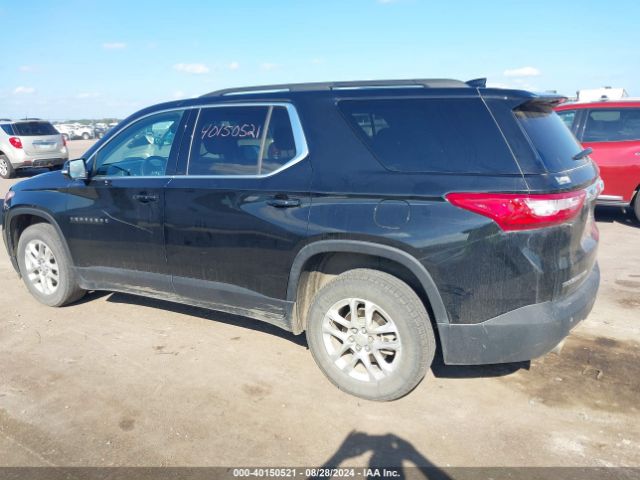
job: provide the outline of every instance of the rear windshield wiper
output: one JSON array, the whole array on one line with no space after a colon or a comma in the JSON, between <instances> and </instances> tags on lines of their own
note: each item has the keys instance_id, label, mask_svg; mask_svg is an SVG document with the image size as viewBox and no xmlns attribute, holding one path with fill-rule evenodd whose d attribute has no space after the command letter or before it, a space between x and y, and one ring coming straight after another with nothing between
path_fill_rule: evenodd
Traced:
<instances>
[{"instance_id":1,"label":"rear windshield wiper","mask_svg":"<svg viewBox=\"0 0 640 480\"><path fill-rule=\"evenodd\" d=\"M574 161L575 160L580 160L589 155L593 152L593 149L590 147L587 148L581 151L572 157Z\"/></svg>"}]
</instances>

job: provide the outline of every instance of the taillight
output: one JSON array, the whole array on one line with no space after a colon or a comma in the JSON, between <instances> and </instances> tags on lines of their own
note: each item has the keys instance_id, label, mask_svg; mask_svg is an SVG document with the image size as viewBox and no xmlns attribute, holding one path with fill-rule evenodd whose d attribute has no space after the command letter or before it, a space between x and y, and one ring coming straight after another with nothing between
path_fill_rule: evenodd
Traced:
<instances>
[{"instance_id":1,"label":"taillight","mask_svg":"<svg viewBox=\"0 0 640 480\"><path fill-rule=\"evenodd\" d=\"M65 148L67 145L67 141L64 135L61 135L62 143Z\"/></svg>"},{"instance_id":2,"label":"taillight","mask_svg":"<svg viewBox=\"0 0 640 480\"><path fill-rule=\"evenodd\" d=\"M565 193L553 194L504 194L482 193L451 193L446 195L446 199L454 205L491 218L505 231L524 230L539 228L559 224L576 216L584 205L586 194L586 190L579 190Z\"/></svg>"},{"instance_id":3,"label":"taillight","mask_svg":"<svg viewBox=\"0 0 640 480\"><path fill-rule=\"evenodd\" d=\"M23 145L21 139L17 137L10 137L9 140L10 144L15 148L18 149L22 149L23 147Z\"/></svg>"}]
</instances>

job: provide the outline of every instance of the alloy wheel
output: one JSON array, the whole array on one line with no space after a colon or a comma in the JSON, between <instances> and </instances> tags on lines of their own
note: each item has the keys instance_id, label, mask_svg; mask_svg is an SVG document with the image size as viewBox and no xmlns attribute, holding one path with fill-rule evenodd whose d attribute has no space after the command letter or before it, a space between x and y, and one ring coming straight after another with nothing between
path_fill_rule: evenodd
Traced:
<instances>
[{"instance_id":1,"label":"alloy wheel","mask_svg":"<svg viewBox=\"0 0 640 480\"><path fill-rule=\"evenodd\" d=\"M26 245L25 252L25 258L26 274L29 281L39 292L45 295L51 295L58 289L60 272L57 261L51 249L45 243L40 240L32 240Z\"/></svg>"},{"instance_id":2,"label":"alloy wheel","mask_svg":"<svg viewBox=\"0 0 640 480\"><path fill-rule=\"evenodd\" d=\"M323 343L330 358L341 371L352 378L365 382L378 381L393 374L399 363L402 350L400 337L397 326L388 314L373 302L367 300L352 298L347 298L334 304L325 315L322 323Z\"/></svg>"},{"instance_id":3,"label":"alloy wheel","mask_svg":"<svg viewBox=\"0 0 640 480\"><path fill-rule=\"evenodd\" d=\"M4 176L3 177L7 175L9 171L9 168L7 162L4 158L0 158L0 176Z\"/></svg>"}]
</instances>

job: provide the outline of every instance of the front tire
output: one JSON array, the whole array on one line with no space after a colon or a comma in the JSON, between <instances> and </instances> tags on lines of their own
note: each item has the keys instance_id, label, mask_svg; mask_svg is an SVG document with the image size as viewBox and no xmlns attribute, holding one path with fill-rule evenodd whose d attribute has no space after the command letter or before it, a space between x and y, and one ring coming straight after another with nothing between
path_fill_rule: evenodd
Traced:
<instances>
[{"instance_id":1,"label":"front tire","mask_svg":"<svg viewBox=\"0 0 640 480\"><path fill-rule=\"evenodd\" d=\"M83 140L88 140L90 139L90 135L86 132L82 134L82 136Z\"/></svg>"},{"instance_id":2,"label":"front tire","mask_svg":"<svg viewBox=\"0 0 640 480\"><path fill-rule=\"evenodd\" d=\"M26 228L18 240L18 262L23 281L32 295L43 304L54 307L60 307L78 300L83 297L86 292L79 287L72 267L72 263L58 235L53 226L47 223L37 223Z\"/></svg>"},{"instance_id":3,"label":"front tire","mask_svg":"<svg viewBox=\"0 0 640 480\"><path fill-rule=\"evenodd\" d=\"M11 163L8 158L4 155L0 155L0 177L7 179L13 178L15 175L15 171Z\"/></svg>"},{"instance_id":4,"label":"front tire","mask_svg":"<svg viewBox=\"0 0 640 480\"><path fill-rule=\"evenodd\" d=\"M309 347L317 364L333 384L343 391L365 399L380 401L394 400L407 394L419 384L430 367L434 357L436 347L435 338L428 314L421 300L408 285L395 277L379 271L367 269L355 269L338 276L327 284L317 293L309 310L306 335Z\"/></svg>"}]
</instances>

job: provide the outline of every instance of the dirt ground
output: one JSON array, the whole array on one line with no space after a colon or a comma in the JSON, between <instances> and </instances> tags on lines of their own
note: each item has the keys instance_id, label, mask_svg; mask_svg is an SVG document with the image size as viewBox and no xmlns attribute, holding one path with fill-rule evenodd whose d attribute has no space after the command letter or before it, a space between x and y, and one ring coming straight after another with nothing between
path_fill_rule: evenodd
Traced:
<instances>
[{"instance_id":1,"label":"dirt ground","mask_svg":"<svg viewBox=\"0 0 640 480\"><path fill-rule=\"evenodd\" d=\"M338 391L323 377L307 350L305 340L248 319L122 294L93 293L77 304L61 309L46 308L33 300L13 270L3 247L0 253L0 465L5 466L249 466L365 466L369 464L440 466L640 466L640 227L616 209L597 212L601 241L599 257L602 273L601 289L591 316L572 332L562 352L525 364L478 367L447 367L438 362L416 390L398 402L376 403L356 399ZM70 142L75 153L87 147L87 142ZM0 180L0 193L3 197L11 182Z\"/></svg>"}]
</instances>

